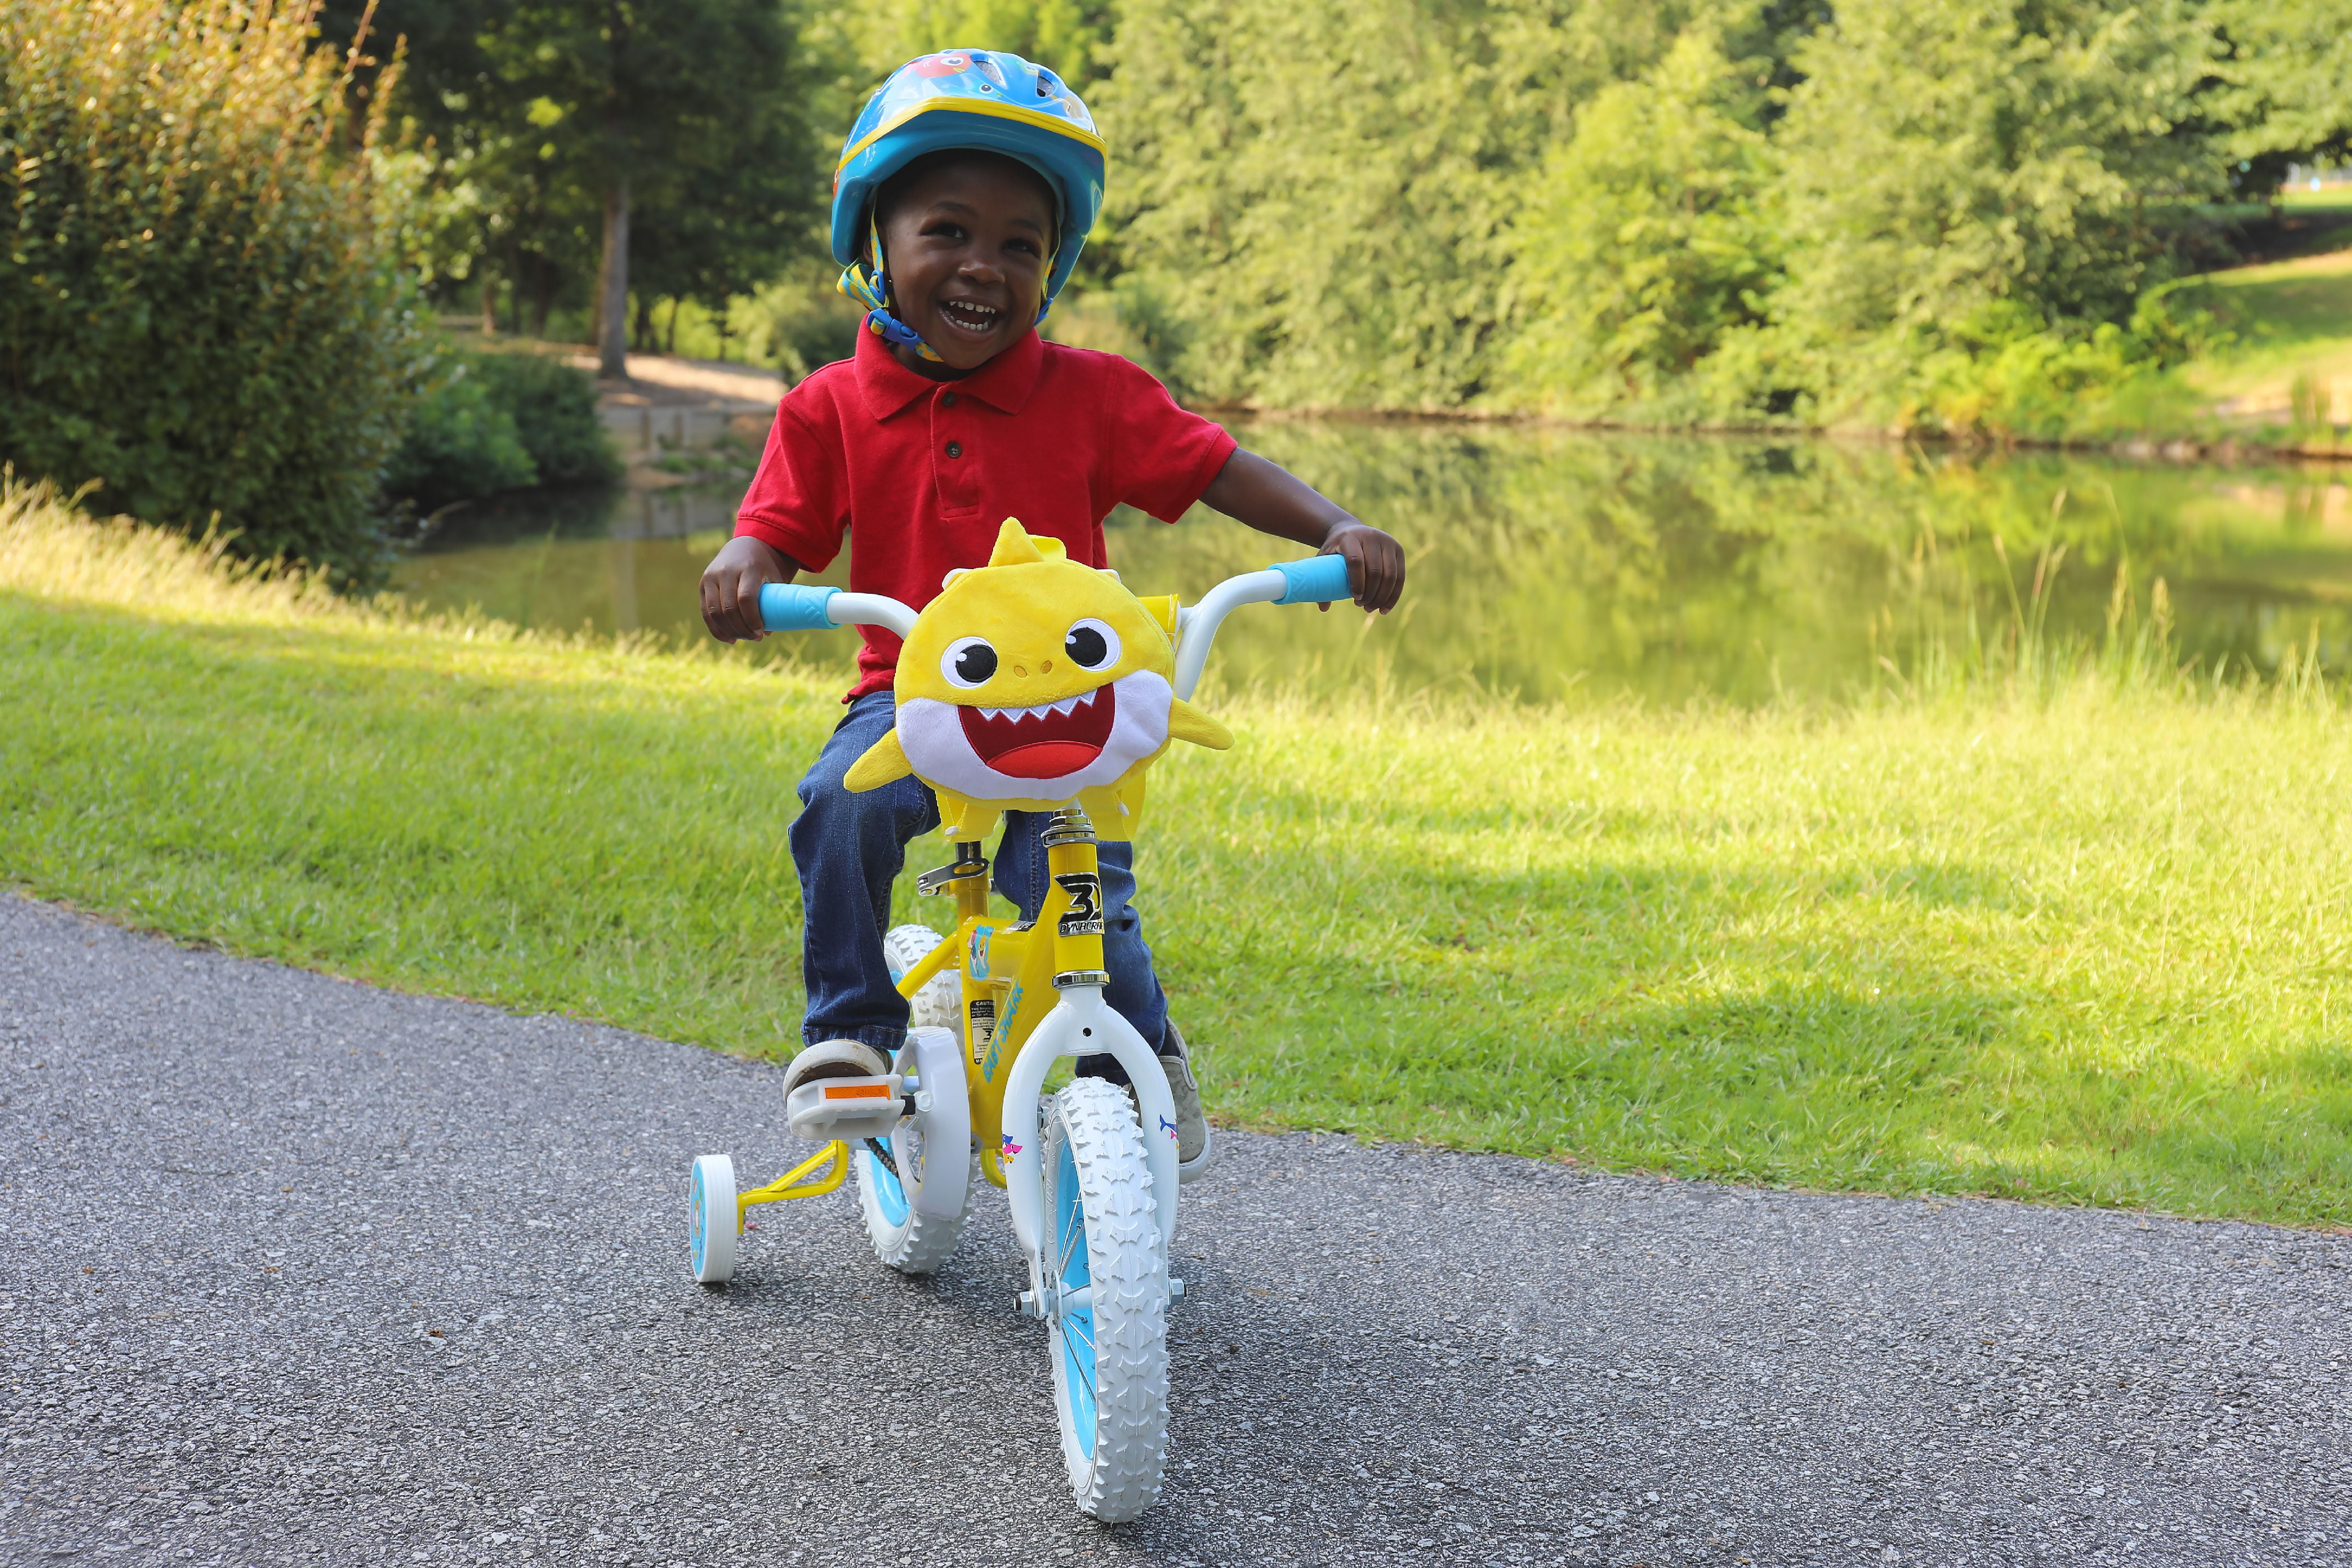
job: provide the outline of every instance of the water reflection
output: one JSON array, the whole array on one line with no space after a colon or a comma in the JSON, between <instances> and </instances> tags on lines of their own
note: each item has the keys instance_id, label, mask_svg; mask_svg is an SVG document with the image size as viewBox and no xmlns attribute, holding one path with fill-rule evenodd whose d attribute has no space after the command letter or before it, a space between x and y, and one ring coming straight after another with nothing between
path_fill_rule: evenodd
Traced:
<instances>
[{"instance_id":1,"label":"water reflection","mask_svg":"<svg viewBox=\"0 0 2352 1568\"><path fill-rule=\"evenodd\" d=\"M2059 635L2098 636L2118 584L2143 607L2157 578L2166 581L2184 654L2269 668L2316 631L2324 661L2339 668L2352 654L2352 491L2327 469L2156 467L2067 454L1970 458L1885 446L1601 436L1516 427L1281 420L1246 428L1243 438L1406 542L1415 572L1404 607L1378 624L1345 611L1258 613L1232 621L1216 665L1229 681L1386 682L1394 690L1467 686L1535 700L1624 691L1671 703L1702 692L1743 703L1787 691L1836 693L1870 681L1884 658L1904 665L1927 640L2000 635L2043 574L2047 625ZM458 519L396 574L401 588L432 606L466 605L529 626L699 637L696 582L730 527L740 488L677 487L515 498ZM1173 530L1124 512L1112 520L1112 558L1132 587L1196 595L1219 578L1292 552L1199 510ZM849 668L845 638L772 641L762 654Z\"/></svg>"}]
</instances>

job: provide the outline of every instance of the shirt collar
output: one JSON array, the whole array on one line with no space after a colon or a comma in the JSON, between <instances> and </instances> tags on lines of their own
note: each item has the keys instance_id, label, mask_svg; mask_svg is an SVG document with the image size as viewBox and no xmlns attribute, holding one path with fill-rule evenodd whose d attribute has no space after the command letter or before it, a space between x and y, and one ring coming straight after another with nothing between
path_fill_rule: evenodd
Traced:
<instances>
[{"instance_id":1,"label":"shirt collar","mask_svg":"<svg viewBox=\"0 0 2352 1568\"><path fill-rule=\"evenodd\" d=\"M942 383L919 375L899 363L881 336L861 330L853 363L864 403L877 422L886 420L928 395L946 389L967 395L1007 415L1018 415L1034 390L1042 366L1044 347L1034 327L1019 342L961 381Z\"/></svg>"}]
</instances>

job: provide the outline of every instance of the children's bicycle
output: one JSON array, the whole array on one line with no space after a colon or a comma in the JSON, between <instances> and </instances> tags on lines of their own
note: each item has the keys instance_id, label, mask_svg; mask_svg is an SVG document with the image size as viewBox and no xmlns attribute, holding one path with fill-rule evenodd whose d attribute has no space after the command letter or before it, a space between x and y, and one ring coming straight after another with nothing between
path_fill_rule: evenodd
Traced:
<instances>
[{"instance_id":1,"label":"children's bicycle","mask_svg":"<svg viewBox=\"0 0 2352 1568\"><path fill-rule=\"evenodd\" d=\"M824 1146L767 1185L739 1191L730 1157L707 1153L694 1163L690 1189L691 1259L697 1279L717 1285L732 1277L744 1215L752 1205L826 1194L854 1173L866 1229L881 1261L909 1275L935 1271L958 1245L978 1173L1004 1190L1029 1279L1020 1310L1045 1324L1064 1456L1079 1509L1110 1522L1134 1519L1159 1496L1169 1431L1166 1308L1183 1289L1168 1265L1178 1213L1177 1121L1166 1076L1151 1047L1106 1001L1098 840L1129 837L1141 818L1145 771L1175 738L1222 749L1231 735L1188 704L1220 624L1238 605L1339 601L1350 594L1345 560L1323 555L1228 579L1194 605L1130 595L1111 573L1082 567L1008 520L987 567L954 574L920 616L894 600L812 585L770 585L760 601L770 631L877 624L902 637L897 727L849 772L853 791L913 773L936 792L952 860L918 879L919 890L955 900L953 934L901 925L885 938L898 991L910 1001L910 1032L886 1076L818 1078L793 1089L785 1107L793 1131ZM1005 809L1045 812L1050 889L1033 922L992 915L984 842ZM1041 1090L1057 1058L1112 1056L1133 1087L1082 1077L1048 1098Z\"/></svg>"}]
</instances>

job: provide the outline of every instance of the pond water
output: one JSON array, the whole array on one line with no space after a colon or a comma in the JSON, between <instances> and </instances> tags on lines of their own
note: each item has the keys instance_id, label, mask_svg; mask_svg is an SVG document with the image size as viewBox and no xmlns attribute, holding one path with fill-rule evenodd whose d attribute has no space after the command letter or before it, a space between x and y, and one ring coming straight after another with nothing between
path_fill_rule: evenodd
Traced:
<instances>
[{"instance_id":1,"label":"pond water","mask_svg":"<svg viewBox=\"0 0 2352 1568\"><path fill-rule=\"evenodd\" d=\"M1244 613L1228 622L1213 668L1229 682L1382 683L1398 693L1468 687L1531 700L1631 694L1670 704L1704 694L1743 704L1787 692L1841 696L1911 665L1931 643L1951 651L2038 617L2053 636L2099 641L2122 593L2143 619L2161 581L2181 656L2268 670L2315 635L2324 664L2344 669L2352 646L2352 469L2165 465L2077 455L1967 456L1882 444L1622 436L1517 426L1282 419L1235 426L1241 438L1404 542L1413 574L1400 612L1374 622L1343 610ZM700 638L696 583L730 528L739 484L516 495L457 516L395 572L395 586L428 607L479 610L528 626ZM1174 529L1124 511L1110 522L1112 561L1135 590L1198 595L1222 577L1297 552L1199 508ZM847 637L772 638L761 654L848 671ZM824 580L845 582L845 559Z\"/></svg>"}]
</instances>

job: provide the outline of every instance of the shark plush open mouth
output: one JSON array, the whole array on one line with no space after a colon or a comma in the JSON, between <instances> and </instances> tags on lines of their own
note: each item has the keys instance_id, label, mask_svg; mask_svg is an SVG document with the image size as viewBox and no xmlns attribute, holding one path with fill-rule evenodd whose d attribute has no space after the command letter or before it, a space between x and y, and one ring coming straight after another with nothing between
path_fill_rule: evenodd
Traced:
<instances>
[{"instance_id":1,"label":"shark plush open mouth","mask_svg":"<svg viewBox=\"0 0 2352 1568\"><path fill-rule=\"evenodd\" d=\"M1117 717L1117 695L1113 686L1104 686L1056 702L1024 708L995 709L968 706L957 708L963 736L980 760L1000 774L1026 779L1054 779L1077 773L1097 759L1110 737Z\"/></svg>"}]
</instances>

